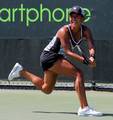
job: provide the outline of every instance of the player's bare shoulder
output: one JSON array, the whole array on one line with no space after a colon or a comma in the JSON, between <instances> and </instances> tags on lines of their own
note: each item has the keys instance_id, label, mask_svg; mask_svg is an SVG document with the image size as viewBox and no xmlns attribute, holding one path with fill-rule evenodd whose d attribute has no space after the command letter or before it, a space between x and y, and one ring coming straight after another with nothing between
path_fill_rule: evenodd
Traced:
<instances>
[{"instance_id":1,"label":"player's bare shoulder","mask_svg":"<svg viewBox=\"0 0 113 120\"><path fill-rule=\"evenodd\" d=\"M67 25L62 26L59 30L58 30L56 34L58 36L56 37L63 38L61 37L66 38L68 37L68 32Z\"/></svg>"}]
</instances>

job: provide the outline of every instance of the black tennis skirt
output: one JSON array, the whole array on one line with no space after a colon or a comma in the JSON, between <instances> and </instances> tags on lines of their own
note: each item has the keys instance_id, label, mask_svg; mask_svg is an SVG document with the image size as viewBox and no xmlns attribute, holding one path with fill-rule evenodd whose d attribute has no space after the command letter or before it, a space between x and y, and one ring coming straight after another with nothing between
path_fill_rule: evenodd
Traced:
<instances>
[{"instance_id":1,"label":"black tennis skirt","mask_svg":"<svg viewBox=\"0 0 113 120\"><path fill-rule=\"evenodd\" d=\"M56 53L52 51L43 51L40 57L40 63L42 67L42 68L44 71L47 70L54 65L55 62L59 59L64 58L64 56L60 54Z\"/></svg>"}]
</instances>

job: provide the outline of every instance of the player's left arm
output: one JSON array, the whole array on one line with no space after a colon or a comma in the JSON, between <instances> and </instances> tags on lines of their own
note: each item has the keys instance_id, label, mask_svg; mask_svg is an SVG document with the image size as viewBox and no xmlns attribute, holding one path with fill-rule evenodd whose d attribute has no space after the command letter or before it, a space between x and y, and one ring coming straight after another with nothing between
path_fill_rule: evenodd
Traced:
<instances>
[{"instance_id":1,"label":"player's left arm","mask_svg":"<svg viewBox=\"0 0 113 120\"><path fill-rule=\"evenodd\" d=\"M96 66L95 55L95 51L94 40L93 39L91 30L88 28L86 28L85 35L87 41L89 52L89 59L91 64L95 64Z\"/></svg>"}]
</instances>

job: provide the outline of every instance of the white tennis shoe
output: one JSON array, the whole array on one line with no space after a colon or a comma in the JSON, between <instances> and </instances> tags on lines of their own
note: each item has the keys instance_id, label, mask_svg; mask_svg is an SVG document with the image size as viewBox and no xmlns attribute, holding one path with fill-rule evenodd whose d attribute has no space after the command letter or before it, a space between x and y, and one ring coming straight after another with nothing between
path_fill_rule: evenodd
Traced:
<instances>
[{"instance_id":1,"label":"white tennis shoe","mask_svg":"<svg viewBox=\"0 0 113 120\"><path fill-rule=\"evenodd\" d=\"M82 108L84 109L80 108L79 108L78 112L78 116L102 116L104 114L102 112L98 112L95 110L87 106L88 107Z\"/></svg>"},{"instance_id":2,"label":"white tennis shoe","mask_svg":"<svg viewBox=\"0 0 113 120\"><path fill-rule=\"evenodd\" d=\"M14 80L12 79L20 77L20 71L24 69L23 68L19 63L16 63L10 73L8 77L8 80Z\"/></svg>"}]
</instances>

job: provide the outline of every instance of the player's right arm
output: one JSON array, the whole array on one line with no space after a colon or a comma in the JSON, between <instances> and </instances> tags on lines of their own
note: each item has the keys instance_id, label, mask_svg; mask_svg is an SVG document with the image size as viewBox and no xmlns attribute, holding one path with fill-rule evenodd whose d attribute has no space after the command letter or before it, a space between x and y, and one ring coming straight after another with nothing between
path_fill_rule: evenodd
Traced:
<instances>
[{"instance_id":1,"label":"player's right arm","mask_svg":"<svg viewBox=\"0 0 113 120\"><path fill-rule=\"evenodd\" d=\"M68 31L65 25L64 27L63 27L57 32L57 36L60 40L62 48L63 48L65 53L69 56L73 58L78 61L83 63L84 59L83 57L77 54L71 50L71 48L70 41L68 40L70 40Z\"/></svg>"}]
</instances>

